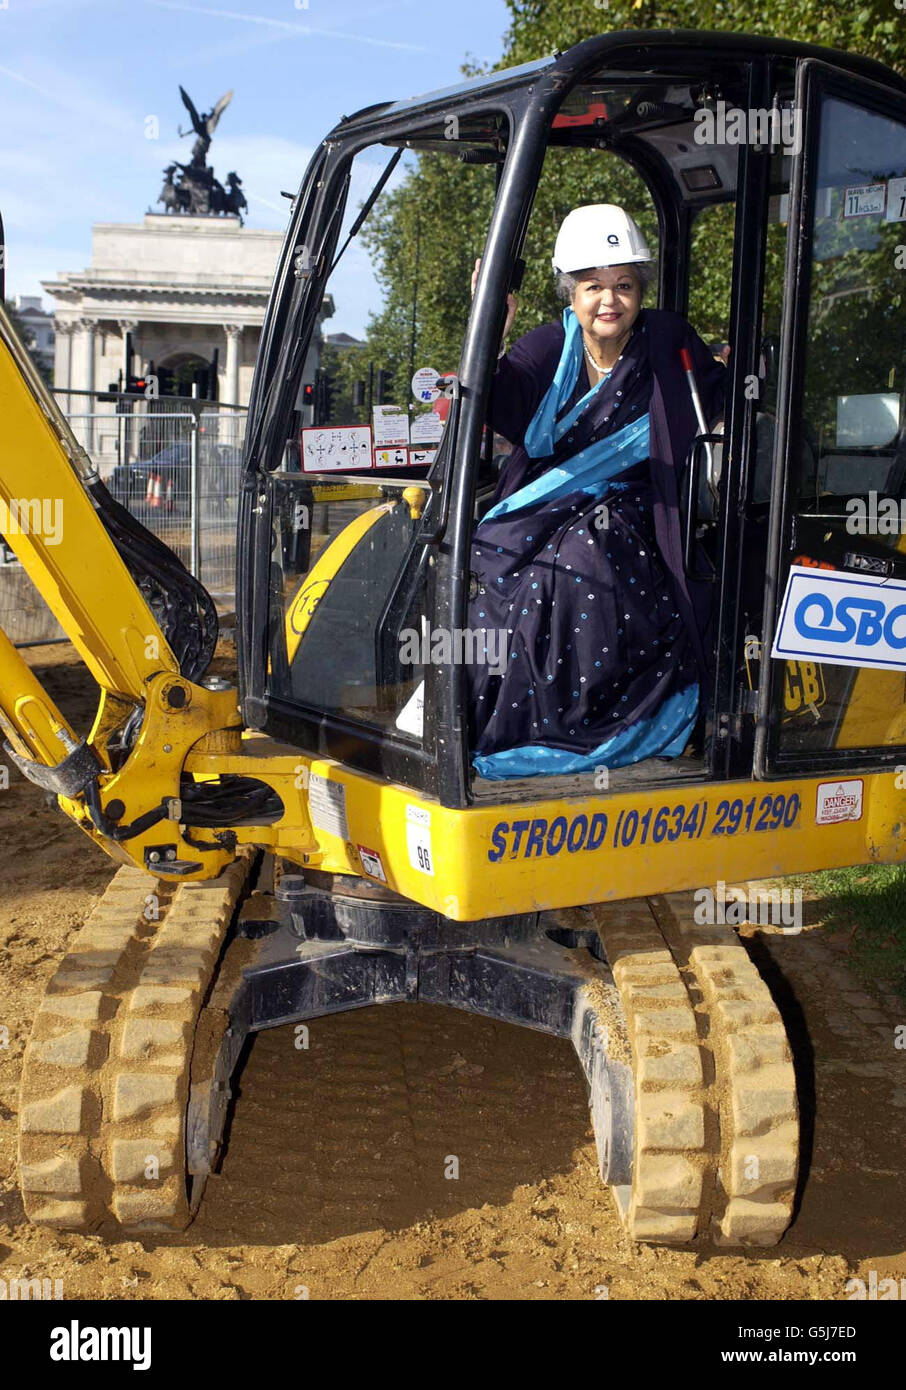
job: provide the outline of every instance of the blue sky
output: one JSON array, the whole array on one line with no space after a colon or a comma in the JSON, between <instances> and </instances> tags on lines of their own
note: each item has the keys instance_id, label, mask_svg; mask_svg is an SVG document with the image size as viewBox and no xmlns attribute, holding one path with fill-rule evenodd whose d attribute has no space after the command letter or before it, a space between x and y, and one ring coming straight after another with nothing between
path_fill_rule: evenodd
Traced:
<instances>
[{"instance_id":1,"label":"blue sky","mask_svg":"<svg viewBox=\"0 0 906 1390\"><path fill-rule=\"evenodd\" d=\"M92 221L138 222L160 193L163 167L174 158L187 161L192 141L177 139L177 125L188 125L177 87L182 82L199 110L207 110L230 87L235 95L217 130L209 157L220 177L237 169L249 203L247 226L284 229L289 205L279 191L296 189L314 146L341 115L378 101L405 97L458 82L463 59L497 61L509 15L502 0L220 0L0 0L0 201L7 238L7 294L41 294L40 281L89 264ZM360 332L378 297L363 257L349 255L349 297L337 293L337 314L328 329ZM158 118L159 138L146 139L149 115ZM361 172L362 196L372 169Z\"/></svg>"}]
</instances>

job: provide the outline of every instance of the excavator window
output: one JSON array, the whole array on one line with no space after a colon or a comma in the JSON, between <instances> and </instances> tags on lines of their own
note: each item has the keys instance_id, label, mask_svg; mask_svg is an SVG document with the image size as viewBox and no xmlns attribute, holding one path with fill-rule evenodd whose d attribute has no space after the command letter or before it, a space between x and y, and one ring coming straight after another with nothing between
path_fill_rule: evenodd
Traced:
<instances>
[{"instance_id":1,"label":"excavator window","mask_svg":"<svg viewBox=\"0 0 906 1390\"><path fill-rule=\"evenodd\" d=\"M855 91L829 88L814 94L815 172L809 188L800 292L803 297L796 397L790 403L789 476L779 591L783 595L789 569L813 570L826 587L853 579L869 586L847 595L869 617L869 604L885 602L874 590L888 581L906 580L906 299L902 291L906 213L906 124L889 110L862 106ZM903 671L869 664L880 654L867 619L856 631L854 643L831 645L841 634L832 621L823 644L774 666L772 762L778 768L800 759L831 764L860 757L860 751L906 745L906 688ZM890 632L894 646L901 643L896 622Z\"/></svg>"},{"instance_id":2,"label":"excavator window","mask_svg":"<svg viewBox=\"0 0 906 1390\"><path fill-rule=\"evenodd\" d=\"M417 749L424 742L424 666L438 656L432 624L430 538L440 504L451 402L437 378L456 371L468 314L468 281L493 206L495 171L504 158L506 125L495 113L425 123L405 141L369 144L341 163L303 248L306 274L330 265L319 295L320 342L298 373L291 432L280 466L270 474L272 529L268 695L291 713L296 729L325 716L381 741L383 758L391 745ZM418 183L436 200L449 180L467 184L475 211L473 241L455 242L432 217L408 223L399 203L400 186ZM439 325L430 312L437 286L453 277L464 286L460 316ZM359 309L367 286L402 260L406 274L394 275L382 307L369 321ZM334 335L332 320L352 329Z\"/></svg>"},{"instance_id":3,"label":"excavator window","mask_svg":"<svg viewBox=\"0 0 906 1390\"><path fill-rule=\"evenodd\" d=\"M303 245L317 279L320 328L325 336L374 266L404 260L408 275L393 275L384 305L366 328L369 347L330 341L297 372L292 431L281 466L271 474L273 530L268 688L273 707L284 707L303 738L306 728L323 742L325 719L379 732L384 749L429 740L438 677L427 668L469 655L438 646L436 575L430 545L446 523L449 400L431 400L430 372L456 373L469 324L468 283L494 217L502 216L501 177L511 152L509 116L451 103L450 109L328 163L321 202L309 218ZM571 87L551 123L519 250L526 267L513 339L562 313L550 269L552 221L580 203L618 201L638 219L656 255L657 274L644 303L686 314L717 356L730 338L733 309L735 214L741 148L718 140L704 147L695 135L700 112L746 102L749 65L724 61L718 82L705 58L652 75L609 70ZM694 739L672 764L652 757L616 778L706 777L714 713L705 694ZM470 236L458 225L438 240L436 218L423 218L397 192L404 183L421 185L425 199L442 199L445 181L470 188ZM475 463L474 526L488 509L512 444L485 424ZM701 484L696 505L700 553L720 587L717 495ZM458 316L439 323L425 312L435 286L453 276L464 288ZM377 182L380 192L361 229L356 221ZM381 188L390 154L401 149L404 156ZM331 275L324 274L351 232L354 237ZM482 776L472 769L471 794L482 797ZM415 374L422 368L428 394L419 399ZM344 743L344 756L356 760L355 739ZM361 442L371 427L371 450Z\"/></svg>"}]
</instances>

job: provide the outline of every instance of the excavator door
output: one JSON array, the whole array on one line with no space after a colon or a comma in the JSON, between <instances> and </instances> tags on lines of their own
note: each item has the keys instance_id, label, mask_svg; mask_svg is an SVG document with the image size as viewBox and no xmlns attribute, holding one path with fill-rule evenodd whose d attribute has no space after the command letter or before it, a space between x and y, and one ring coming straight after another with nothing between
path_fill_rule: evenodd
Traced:
<instances>
[{"instance_id":1,"label":"excavator door","mask_svg":"<svg viewBox=\"0 0 906 1390\"><path fill-rule=\"evenodd\" d=\"M808 58L799 64L795 107L802 122L802 136L792 169L765 609L755 763L758 776L790 776L799 771L840 773L906 762L906 340L906 112L901 94ZM844 778L842 785L858 797L861 781Z\"/></svg>"}]
</instances>

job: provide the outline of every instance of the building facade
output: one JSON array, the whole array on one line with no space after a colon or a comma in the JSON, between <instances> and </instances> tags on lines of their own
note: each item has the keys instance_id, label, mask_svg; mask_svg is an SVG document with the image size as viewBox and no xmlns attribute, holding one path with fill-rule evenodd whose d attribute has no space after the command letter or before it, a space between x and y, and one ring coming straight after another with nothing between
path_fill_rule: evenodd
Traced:
<instances>
[{"instance_id":1,"label":"building facade","mask_svg":"<svg viewBox=\"0 0 906 1390\"><path fill-rule=\"evenodd\" d=\"M64 272L42 286L56 301L55 385L58 391L104 391L126 368L124 353L127 332L132 334L133 368L138 376L156 368L174 369L206 365L217 357L219 400L231 404L247 405L260 331L283 238L279 232L242 228L237 217L195 217L148 213L140 224L94 224L91 263L85 270Z\"/></svg>"},{"instance_id":2,"label":"building facade","mask_svg":"<svg viewBox=\"0 0 906 1390\"><path fill-rule=\"evenodd\" d=\"M148 213L140 224L94 224L91 263L85 270L62 272L42 286L56 301L55 387L58 393L104 391L131 367L138 376L164 368L185 380L192 370L217 362L218 400L231 405L247 406L262 324L283 240L283 232L243 228L235 216L196 216ZM133 364L125 364L126 334L131 334ZM306 380L313 380L317 360L306 363ZM64 409L75 409L76 401L64 398Z\"/></svg>"}]
</instances>

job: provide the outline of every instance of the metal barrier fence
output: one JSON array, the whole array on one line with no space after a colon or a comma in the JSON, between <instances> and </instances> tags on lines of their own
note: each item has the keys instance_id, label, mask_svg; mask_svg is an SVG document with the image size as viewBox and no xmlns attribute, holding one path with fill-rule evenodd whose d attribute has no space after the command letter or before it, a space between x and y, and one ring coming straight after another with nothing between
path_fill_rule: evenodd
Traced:
<instances>
[{"instance_id":1,"label":"metal barrier fence","mask_svg":"<svg viewBox=\"0 0 906 1390\"><path fill-rule=\"evenodd\" d=\"M235 536L246 409L178 398L147 401L142 397L100 397L96 394L57 392L72 428L114 497L150 530L157 534L202 582L223 612L234 605ZM10 549L0 541L0 626L17 646L60 639L64 634Z\"/></svg>"}]
</instances>

